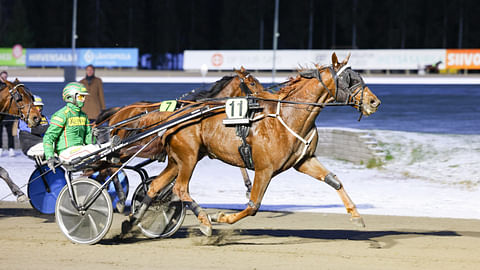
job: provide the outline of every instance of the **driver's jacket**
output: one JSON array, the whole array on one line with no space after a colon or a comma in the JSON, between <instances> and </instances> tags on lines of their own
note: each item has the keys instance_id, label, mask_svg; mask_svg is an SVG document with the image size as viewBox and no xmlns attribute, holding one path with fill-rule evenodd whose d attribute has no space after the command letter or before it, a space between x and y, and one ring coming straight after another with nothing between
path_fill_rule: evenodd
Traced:
<instances>
[{"instance_id":1,"label":"driver's jacket","mask_svg":"<svg viewBox=\"0 0 480 270\"><path fill-rule=\"evenodd\" d=\"M43 138L43 145L46 159L53 157L55 153L59 153L68 148L74 146L84 145L92 143L92 136L91 127L87 124L89 124L87 115L78 107L68 102L67 105L53 114L50 120L50 124Z\"/></svg>"}]
</instances>

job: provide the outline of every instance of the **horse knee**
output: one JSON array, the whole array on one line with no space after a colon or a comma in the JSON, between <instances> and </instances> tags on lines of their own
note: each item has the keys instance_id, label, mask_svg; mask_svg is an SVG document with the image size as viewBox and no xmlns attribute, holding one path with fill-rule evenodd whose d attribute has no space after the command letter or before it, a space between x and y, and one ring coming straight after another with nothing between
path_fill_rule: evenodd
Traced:
<instances>
[{"instance_id":1,"label":"horse knee","mask_svg":"<svg viewBox=\"0 0 480 270\"><path fill-rule=\"evenodd\" d=\"M330 172L330 173L325 176L324 181L326 183L332 187L336 190L338 190L342 188L342 184L338 179L335 174L334 174Z\"/></svg>"}]
</instances>

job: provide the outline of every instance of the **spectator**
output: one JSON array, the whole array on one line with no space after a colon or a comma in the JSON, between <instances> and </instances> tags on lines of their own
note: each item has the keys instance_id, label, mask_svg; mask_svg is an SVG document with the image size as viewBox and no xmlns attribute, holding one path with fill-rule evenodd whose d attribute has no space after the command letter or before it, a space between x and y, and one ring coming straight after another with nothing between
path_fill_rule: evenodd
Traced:
<instances>
[{"instance_id":1,"label":"spectator","mask_svg":"<svg viewBox=\"0 0 480 270\"><path fill-rule=\"evenodd\" d=\"M7 115L3 117L3 118L0 122L0 157L3 153L3 127L5 127L7 134L8 148L10 158L15 156L14 145L14 141L13 128L15 120L14 116ZM5 85L5 81L7 81L8 75L9 74L5 71L1 71L3 72L0 72L0 88L4 89Z\"/></svg>"},{"instance_id":2,"label":"spectator","mask_svg":"<svg viewBox=\"0 0 480 270\"><path fill-rule=\"evenodd\" d=\"M101 111L101 110L105 109L105 104L103 87L103 83L101 79L95 76L95 69L93 65L88 65L85 70L86 70L86 74L85 78L80 81L86 88L89 94L86 98L84 106L82 110L86 113L90 122L93 122L97 117Z\"/></svg>"}]
</instances>

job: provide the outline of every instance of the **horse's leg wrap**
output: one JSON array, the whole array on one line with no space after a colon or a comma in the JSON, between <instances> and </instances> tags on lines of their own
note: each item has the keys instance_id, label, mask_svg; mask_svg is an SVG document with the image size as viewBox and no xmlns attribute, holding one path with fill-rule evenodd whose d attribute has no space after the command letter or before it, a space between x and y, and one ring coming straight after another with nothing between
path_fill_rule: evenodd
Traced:
<instances>
[{"instance_id":1,"label":"horse's leg wrap","mask_svg":"<svg viewBox=\"0 0 480 270\"><path fill-rule=\"evenodd\" d=\"M254 202L250 200L248 203L248 206L253 209L253 210L252 216L255 216L260 207L261 204L259 203L255 204Z\"/></svg>"},{"instance_id":2,"label":"horse's leg wrap","mask_svg":"<svg viewBox=\"0 0 480 270\"><path fill-rule=\"evenodd\" d=\"M113 180L115 189L117 193L117 195L120 201L125 201L126 197L122 186L120 181L119 180L118 175L116 175Z\"/></svg>"},{"instance_id":3,"label":"horse's leg wrap","mask_svg":"<svg viewBox=\"0 0 480 270\"><path fill-rule=\"evenodd\" d=\"M145 196L139 209L139 210L129 217L129 220L125 220L122 224L121 228L122 234L126 234L127 233L131 230L133 226L138 224L138 223L143 217L146 211L150 205L153 199L146 194L145 195Z\"/></svg>"},{"instance_id":4,"label":"horse's leg wrap","mask_svg":"<svg viewBox=\"0 0 480 270\"><path fill-rule=\"evenodd\" d=\"M197 218L200 222L200 231L206 236L211 236L212 232L211 224L209 215L194 201L185 201L187 202L183 202L185 206L193 212L197 217Z\"/></svg>"},{"instance_id":5,"label":"horse's leg wrap","mask_svg":"<svg viewBox=\"0 0 480 270\"><path fill-rule=\"evenodd\" d=\"M192 202L187 201L182 203L189 209L198 217L201 212L204 211L195 201L190 201Z\"/></svg>"},{"instance_id":6,"label":"horse's leg wrap","mask_svg":"<svg viewBox=\"0 0 480 270\"><path fill-rule=\"evenodd\" d=\"M336 178L335 174L334 174L330 172L330 173L325 176L324 181L326 183L331 186L336 190L339 190L342 186L341 182Z\"/></svg>"},{"instance_id":7,"label":"horse's leg wrap","mask_svg":"<svg viewBox=\"0 0 480 270\"><path fill-rule=\"evenodd\" d=\"M125 206L126 197L122 186L120 182L117 174L114 178L113 181L116 192L119 199L117 203L116 202L116 207L119 213L123 213Z\"/></svg>"},{"instance_id":8,"label":"horse's leg wrap","mask_svg":"<svg viewBox=\"0 0 480 270\"><path fill-rule=\"evenodd\" d=\"M134 214L131 218L131 221L135 224L137 224L140 219L143 218L144 215L146 211L150 205L153 199L147 195L145 195L139 210L136 212Z\"/></svg>"}]
</instances>

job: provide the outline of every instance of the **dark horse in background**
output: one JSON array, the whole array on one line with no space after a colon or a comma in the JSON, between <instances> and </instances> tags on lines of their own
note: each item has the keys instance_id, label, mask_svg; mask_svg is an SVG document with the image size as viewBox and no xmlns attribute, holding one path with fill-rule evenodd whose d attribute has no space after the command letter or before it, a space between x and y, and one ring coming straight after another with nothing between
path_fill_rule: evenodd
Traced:
<instances>
[{"instance_id":1,"label":"dark horse in background","mask_svg":"<svg viewBox=\"0 0 480 270\"><path fill-rule=\"evenodd\" d=\"M265 91L256 94L257 101L264 110L255 113L247 140L251 146L255 170L254 182L249 202L244 210L238 213L230 214L219 213L211 218L193 199L189 193L189 184L194 169L198 161L206 156L217 159L234 166L243 167L244 163L237 149L241 143L235 133L235 128L224 126L223 122L225 109L219 109L217 113L204 118L194 119L167 130L161 139L168 154L168 165L151 184L140 209L122 224L122 232L126 233L141 220L150 201L164 188L176 179L173 191L196 215L200 223L200 230L207 236L211 235L212 229L211 220L222 223L234 223L257 212L272 177L292 167L299 171L328 184L337 191L353 221L357 224L364 226L363 220L339 179L322 165L314 155L318 138L315 120L325 104L335 102L352 106L367 116L377 111L380 101L365 85L361 76L347 66L348 58L341 63L333 53L331 66L321 67L317 66L313 71L301 72L296 78L292 78L277 94L271 94ZM155 121L146 117L144 120Z\"/></svg>"},{"instance_id":2,"label":"dark horse in background","mask_svg":"<svg viewBox=\"0 0 480 270\"><path fill-rule=\"evenodd\" d=\"M5 80L5 84L0 90L0 122L2 121L4 115L10 115L18 117L24 121L30 126L35 126L39 124L41 117L40 113L33 104L34 98L31 92L22 84L17 79L13 83ZM4 168L0 167L0 177L6 182L13 194L17 197L17 201L22 202L27 201L28 199L18 186L13 182L8 173Z\"/></svg>"}]
</instances>

